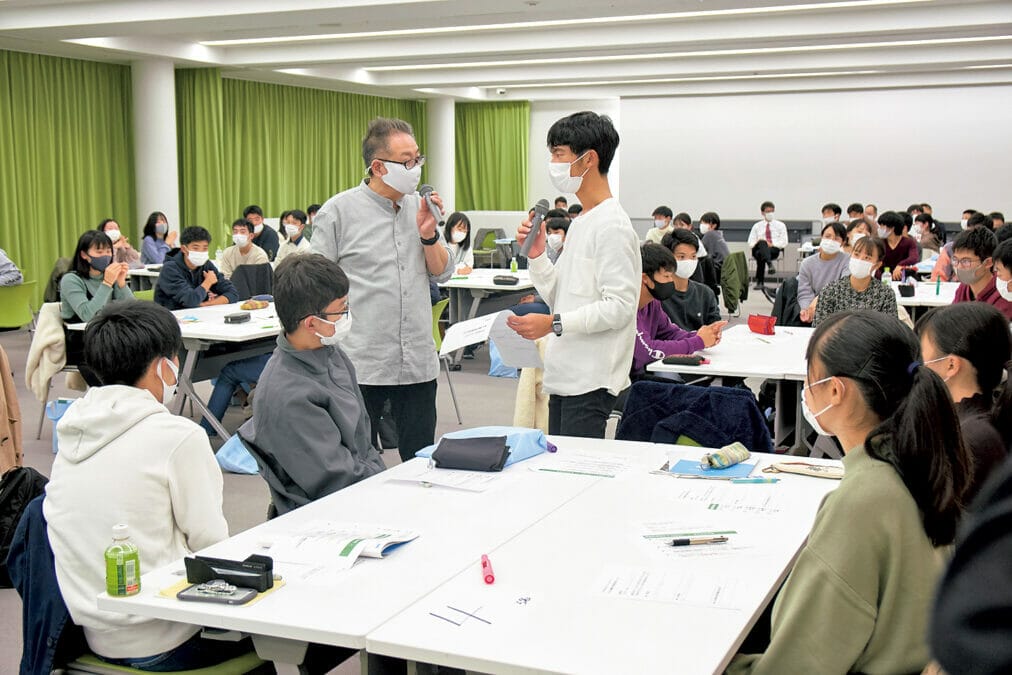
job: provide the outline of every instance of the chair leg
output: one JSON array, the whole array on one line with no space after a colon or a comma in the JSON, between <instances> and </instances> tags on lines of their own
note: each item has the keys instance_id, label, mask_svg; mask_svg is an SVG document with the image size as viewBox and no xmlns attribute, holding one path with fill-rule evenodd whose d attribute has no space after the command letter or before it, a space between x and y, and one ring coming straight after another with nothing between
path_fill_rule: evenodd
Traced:
<instances>
[{"instance_id":1,"label":"chair leg","mask_svg":"<svg viewBox=\"0 0 1012 675\"><path fill-rule=\"evenodd\" d=\"M47 394L47 400L42 402L42 407L40 413L38 426L36 440L41 440L41 434L43 426L46 416L46 408L48 404L48 392ZM51 391L52 385L52 380L50 380L47 387L47 392Z\"/></svg>"},{"instance_id":2,"label":"chair leg","mask_svg":"<svg viewBox=\"0 0 1012 675\"><path fill-rule=\"evenodd\" d=\"M462 424L462 419L455 391L453 386L449 368L449 361L445 358L439 358L443 365L450 391L452 400L458 421L458 424Z\"/></svg>"}]
</instances>

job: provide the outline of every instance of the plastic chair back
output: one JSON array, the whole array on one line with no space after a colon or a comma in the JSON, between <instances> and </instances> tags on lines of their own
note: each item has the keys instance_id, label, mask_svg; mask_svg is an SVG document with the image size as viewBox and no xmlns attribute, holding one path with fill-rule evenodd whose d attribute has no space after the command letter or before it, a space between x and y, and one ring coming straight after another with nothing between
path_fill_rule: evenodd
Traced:
<instances>
[{"instance_id":1,"label":"plastic chair back","mask_svg":"<svg viewBox=\"0 0 1012 675\"><path fill-rule=\"evenodd\" d=\"M0 328L19 328L32 323L34 319L31 303L36 284L35 280L12 286L0 286Z\"/></svg>"}]
</instances>

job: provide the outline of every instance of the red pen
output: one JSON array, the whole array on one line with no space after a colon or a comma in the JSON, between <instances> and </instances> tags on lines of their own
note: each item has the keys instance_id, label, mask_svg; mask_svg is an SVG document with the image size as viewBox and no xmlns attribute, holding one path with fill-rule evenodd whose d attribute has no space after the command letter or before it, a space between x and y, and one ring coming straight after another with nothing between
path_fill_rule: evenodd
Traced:
<instances>
[{"instance_id":1,"label":"red pen","mask_svg":"<svg viewBox=\"0 0 1012 675\"><path fill-rule=\"evenodd\" d=\"M487 555L483 554L481 558L482 572L483 577L486 584L493 584L495 579L491 563Z\"/></svg>"}]
</instances>

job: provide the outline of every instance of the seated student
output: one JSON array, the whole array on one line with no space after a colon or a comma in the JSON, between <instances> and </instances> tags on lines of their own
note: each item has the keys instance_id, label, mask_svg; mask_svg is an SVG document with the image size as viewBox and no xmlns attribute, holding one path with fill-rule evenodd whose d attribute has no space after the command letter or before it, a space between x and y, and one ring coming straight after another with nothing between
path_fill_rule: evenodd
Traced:
<instances>
[{"instance_id":1,"label":"seated student","mask_svg":"<svg viewBox=\"0 0 1012 675\"><path fill-rule=\"evenodd\" d=\"M848 221L851 221L855 219L864 217L865 210L863 205L855 202L851 204L847 207L847 211Z\"/></svg>"},{"instance_id":2,"label":"seated student","mask_svg":"<svg viewBox=\"0 0 1012 675\"><path fill-rule=\"evenodd\" d=\"M848 262L849 274L827 285L819 295L812 326L817 327L831 315L840 311L863 309L875 310L896 317L897 313L896 295L890 287L876 281L872 276L876 269L880 267L884 251L884 244L880 238L867 236L860 239L853 246L851 256Z\"/></svg>"},{"instance_id":3,"label":"seated student","mask_svg":"<svg viewBox=\"0 0 1012 675\"><path fill-rule=\"evenodd\" d=\"M162 264L166 255L176 246L177 232L170 232L165 214L157 211L150 214L144 226L141 253L141 261L143 265Z\"/></svg>"},{"instance_id":4,"label":"seated student","mask_svg":"<svg viewBox=\"0 0 1012 675\"><path fill-rule=\"evenodd\" d=\"M842 209L837 203L826 203L821 210L822 221L824 225L835 222L839 222L842 214Z\"/></svg>"},{"instance_id":5,"label":"seated student","mask_svg":"<svg viewBox=\"0 0 1012 675\"><path fill-rule=\"evenodd\" d=\"M1005 221L1004 214L1001 212L995 211L988 214L988 217L992 219L992 229L997 230L1005 225Z\"/></svg>"},{"instance_id":6,"label":"seated student","mask_svg":"<svg viewBox=\"0 0 1012 675\"><path fill-rule=\"evenodd\" d=\"M232 225L232 237L233 245L226 248L222 253L220 270L223 276L227 278L232 276L235 269L241 265L253 265L269 263L267 255L261 248L253 244L252 236L253 226L248 220L242 218L234 221Z\"/></svg>"},{"instance_id":7,"label":"seated student","mask_svg":"<svg viewBox=\"0 0 1012 675\"><path fill-rule=\"evenodd\" d=\"M547 219L545 223L546 231L546 253L553 264L556 263L563 250L570 223L569 219L564 217L556 217Z\"/></svg>"},{"instance_id":8,"label":"seated student","mask_svg":"<svg viewBox=\"0 0 1012 675\"><path fill-rule=\"evenodd\" d=\"M870 203L865 206L864 212L864 216L868 221L873 223L877 222L878 218L878 212L877 205Z\"/></svg>"},{"instance_id":9,"label":"seated student","mask_svg":"<svg viewBox=\"0 0 1012 675\"><path fill-rule=\"evenodd\" d=\"M714 212L706 212L700 218L699 230L702 235L701 242L710 253L710 255L716 265L721 266L724 260L730 255L728 247L723 234L720 230L720 219L718 214Z\"/></svg>"},{"instance_id":10,"label":"seated student","mask_svg":"<svg viewBox=\"0 0 1012 675\"><path fill-rule=\"evenodd\" d=\"M61 316L67 323L88 322L108 303L115 300L132 299L134 295L126 282L127 264L112 262L113 245L107 234L94 230L89 230L82 234L78 241L73 260L72 271L64 275L60 281Z\"/></svg>"},{"instance_id":11,"label":"seated student","mask_svg":"<svg viewBox=\"0 0 1012 675\"><path fill-rule=\"evenodd\" d=\"M306 239L311 240L312 237L313 223L315 216L322 206L322 205L313 203L306 208L307 219L308 221L304 229L302 234Z\"/></svg>"},{"instance_id":12,"label":"seated student","mask_svg":"<svg viewBox=\"0 0 1012 675\"><path fill-rule=\"evenodd\" d=\"M277 348L267 365L253 402L253 417L240 428L238 435L272 458L283 471L284 477L267 477L274 507L279 515L348 486L384 470L384 462L370 441L370 419L356 379L355 369L339 344L352 326L352 316L349 312L349 280L338 264L317 253L287 258L275 269L274 290L278 315L285 332L277 339Z\"/></svg>"},{"instance_id":13,"label":"seated student","mask_svg":"<svg viewBox=\"0 0 1012 675\"><path fill-rule=\"evenodd\" d=\"M100 224L97 229L107 235L113 243L113 262L126 263L130 269L136 269L144 267L140 260L141 254L132 247L128 241L127 237L123 236L117 221L113 219L105 219Z\"/></svg>"},{"instance_id":14,"label":"seated student","mask_svg":"<svg viewBox=\"0 0 1012 675\"><path fill-rule=\"evenodd\" d=\"M874 222L866 218L858 218L850 222L846 228L847 236L844 242L843 252L850 255L852 250L853 244L858 240L863 237L872 235L876 226Z\"/></svg>"},{"instance_id":15,"label":"seated student","mask_svg":"<svg viewBox=\"0 0 1012 675\"><path fill-rule=\"evenodd\" d=\"M253 226L253 242L258 246L267 254L269 261L273 261L277 254L280 244L279 235L272 227L266 226L264 222L262 209L256 205L248 205L243 212L243 217L251 222Z\"/></svg>"},{"instance_id":16,"label":"seated student","mask_svg":"<svg viewBox=\"0 0 1012 675\"><path fill-rule=\"evenodd\" d=\"M885 245L885 252L880 266L875 275L876 279L880 279L887 268L894 280L900 280L903 275L903 268L916 266L920 258L915 241L903 232L906 226L903 217L897 213L890 210L880 215L878 223L878 235L883 241Z\"/></svg>"},{"instance_id":17,"label":"seated student","mask_svg":"<svg viewBox=\"0 0 1012 675\"><path fill-rule=\"evenodd\" d=\"M474 270L474 253L471 244L471 223L467 216L460 212L454 212L447 218L443 236L448 243L451 257L455 261L455 274L468 275Z\"/></svg>"},{"instance_id":18,"label":"seated student","mask_svg":"<svg viewBox=\"0 0 1012 675\"><path fill-rule=\"evenodd\" d=\"M4 250L0 249L0 286L11 286L23 284L23 275L16 265L8 256Z\"/></svg>"},{"instance_id":19,"label":"seated student","mask_svg":"<svg viewBox=\"0 0 1012 675\"><path fill-rule=\"evenodd\" d=\"M579 216L582 212L583 208L581 204L571 204L567 210L567 214L570 220L572 220Z\"/></svg>"},{"instance_id":20,"label":"seated student","mask_svg":"<svg viewBox=\"0 0 1012 675\"><path fill-rule=\"evenodd\" d=\"M960 284L957 288L954 303L977 301L994 305L1007 319L1012 322L1012 303L999 293L993 267L993 257L996 247L996 239L994 234L985 228L979 227L959 233L954 241L952 263Z\"/></svg>"},{"instance_id":21,"label":"seated student","mask_svg":"<svg viewBox=\"0 0 1012 675\"><path fill-rule=\"evenodd\" d=\"M1002 299L1008 302L1012 302L1012 239L1007 239L998 244L993 254L995 277L996 290Z\"/></svg>"},{"instance_id":22,"label":"seated student","mask_svg":"<svg viewBox=\"0 0 1012 675\"><path fill-rule=\"evenodd\" d=\"M819 433L835 436L845 450L845 475L837 488L823 500L808 539L773 606L769 644L764 653L740 655L731 662L728 673L919 673L928 662L927 624L936 583L945 567L946 547L952 543L962 510L962 497L968 482L970 460L960 440L956 416L943 384L936 374L921 365L916 336L896 318L869 312L847 312L833 315L814 332L807 349L808 374L802 393L802 412Z\"/></svg>"},{"instance_id":23,"label":"seated student","mask_svg":"<svg viewBox=\"0 0 1012 675\"><path fill-rule=\"evenodd\" d=\"M955 279L956 275L952 265L953 250L954 240L941 247L938 258L930 276L931 281L941 280L947 282ZM970 209L963 212L963 218L960 223L962 231L967 231L981 227L989 230L993 230L993 222L987 215Z\"/></svg>"},{"instance_id":24,"label":"seated student","mask_svg":"<svg viewBox=\"0 0 1012 675\"><path fill-rule=\"evenodd\" d=\"M74 622L82 626L90 650L104 660L145 670L185 670L208 667L253 649L248 640L237 643L201 640L199 626L98 610L94 598L106 588L106 571L102 552L110 543L113 524L127 524L131 539L139 548L143 571L163 567L229 536L222 508L223 478L204 433L191 420L171 414L164 406L175 396L178 354L182 347L179 324L168 311L152 302L116 302L105 307L89 324L85 334L86 358L103 385L92 388L67 411L56 429L59 452L55 457L43 505L60 591Z\"/></svg>"},{"instance_id":25,"label":"seated student","mask_svg":"<svg viewBox=\"0 0 1012 675\"><path fill-rule=\"evenodd\" d=\"M1006 224L995 230L996 239L999 245L1003 242L1009 239L1012 239L1012 224Z\"/></svg>"},{"instance_id":26,"label":"seated student","mask_svg":"<svg viewBox=\"0 0 1012 675\"><path fill-rule=\"evenodd\" d=\"M761 206L762 219L753 224L747 240L747 246L756 262L756 290L765 291L765 276L768 268L770 273L774 272L773 262L788 245L788 235L786 224L779 220L775 219L775 204L770 201L764 201Z\"/></svg>"},{"instance_id":27,"label":"seated student","mask_svg":"<svg viewBox=\"0 0 1012 675\"><path fill-rule=\"evenodd\" d=\"M982 303L962 303L931 310L917 322L916 331L920 338L923 362L941 377L947 386L959 417L962 439L974 463L972 482L965 497L965 503L969 504L989 476L1007 457L1012 438L1012 382L1005 382L1002 396L994 396L1012 356L1012 342L1008 322L997 309Z\"/></svg>"},{"instance_id":28,"label":"seated student","mask_svg":"<svg viewBox=\"0 0 1012 675\"><path fill-rule=\"evenodd\" d=\"M307 225L308 215L299 209L283 212L280 218L283 236L285 240L279 247L274 263L279 263L288 256L294 254L305 254L311 252L311 245L309 241L304 235L304 231Z\"/></svg>"},{"instance_id":29,"label":"seated student","mask_svg":"<svg viewBox=\"0 0 1012 675\"><path fill-rule=\"evenodd\" d=\"M566 210L568 206L568 201L566 197L561 195L556 197L554 203L554 209Z\"/></svg>"},{"instance_id":30,"label":"seated student","mask_svg":"<svg viewBox=\"0 0 1012 675\"><path fill-rule=\"evenodd\" d=\"M670 241L675 265L673 278L674 288L671 296L661 302L662 308L673 323L683 330L694 331L720 320L720 313L716 298L712 290L705 285L691 279L697 268L697 253L699 241L691 231L677 228L670 233Z\"/></svg>"},{"instance_id":31,"label":"seated student","mask_svg":"<svg viewBox=\"0 0 1012 675\"><path fill-rule=\"evenodd\" d=\"M913 239L918 242L922 250L922 257L924 256L923 251L932 251L938 253L944 240L944 231L938 222L934 220L930 214L921 214L915 218L914 226L910 234Z\"/></svg>"},{"instance_id":32,"label":"seated student","mask_svg":"<svg viewBox=\"0 0 1012 675\"><path fill-rule=\"evenodd\" d=\"M670 208L662 205L654 209L652 216L655 225L649 229L644 237L644 241L660 244L663 236L669 232L671 227L674 214Z\"/></svg>"},{"instance_id":33,"label":"seated student","mask_svg":"<svg viewBox=\"0 0 1012 675\"><path fill-rule=\"evenodd\" d=\"M673 217L672 224L673 229L680 229L688 231L694 235L699 242L699 246L697 254L697 258L703 258L708 257L709 253L703 244L700 236L696 235L692 228L692 220L690 215L684 212L680 212ZM663 246L663 237L661 243Z\"/></svg>"},{"instance_id":34,"label":"seated student","mask_svg":"<svg viewBox=\"0 0 1012 675\"><path fill-rule=\"evenodd\" d=\"M631 368L631 379L642 379L646 374L646 365L671 355L690 354L720 342L722 329L727 321L719 321L703 326L696 331L685 331L674 324L663 311L661 303L673 295L675 287L675 271L678 266L671 252L660 244L646 242L641 246L642 270L641 288L637 314L637 331Z\"/></svg>"},{"instance_id":35,"label":"seated student","mask_svg":"<svg viewBox=\"0 0 1012 675\"><path fill-rule=\"evenodd\" d=\"M849 270L849 255L842 252L843 243L846 239L846 231L841 223L833 221L823 226L818 254L807 257L800 264L798 278L798 301L801 321L810 323L814 317L818 295L829 284L843 277Z\"/></svg>"}]
</instances>

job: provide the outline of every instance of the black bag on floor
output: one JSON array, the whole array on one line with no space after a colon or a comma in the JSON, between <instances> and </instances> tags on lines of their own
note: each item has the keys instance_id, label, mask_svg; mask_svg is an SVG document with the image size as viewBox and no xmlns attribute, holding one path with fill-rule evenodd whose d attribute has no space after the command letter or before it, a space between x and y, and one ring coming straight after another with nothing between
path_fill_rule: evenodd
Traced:
<instances>
[{"instance_id":1,"label":"black bag on floor","mask_svg":"<svg viewBox=\"0 0 1012 675\"><path fill-rule=\"evenodd\" d=\"M12 588L12 583L8 573L7 558L15 531L22 515L29 502L43 493L48 479L33 468L27 467L15 467L4 474L0 481L0 588Z\"/></svg>"}]
</instances>

